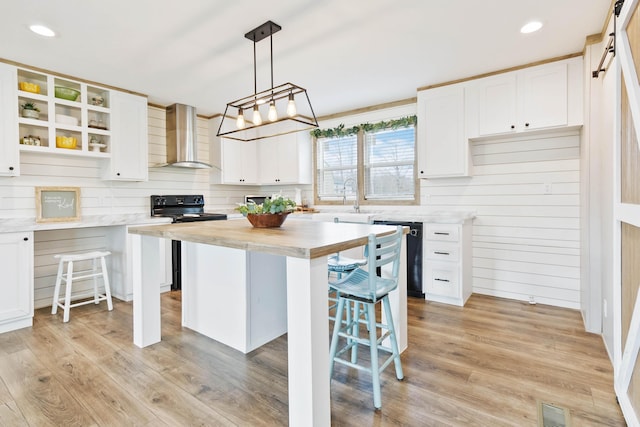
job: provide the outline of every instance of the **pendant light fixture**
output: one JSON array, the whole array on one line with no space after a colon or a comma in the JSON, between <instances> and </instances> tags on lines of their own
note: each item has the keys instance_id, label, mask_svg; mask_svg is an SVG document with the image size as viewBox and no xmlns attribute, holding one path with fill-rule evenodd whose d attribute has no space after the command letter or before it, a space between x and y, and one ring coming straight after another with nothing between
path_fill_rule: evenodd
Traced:
<instances>
[{"instance_id":1,"label":"pendant light fixture","mask_svg":"<svg viewBox=\"0 0 640 427\"><path fill-rule=\"evenodd\" d=\"M305 88L289 83L273 86L273 34L281 30L280 26L271 21L267 22L245 34L245 38L253 41L254 67L254 94L228 103L218 130L217 136L244 141L249 141L272 137L307 130L318 127L317 120ZM256 58L256 43L268 37L270 41L271 88L260 92L257 89ZM251 121L244 115L246 111L252 111Z\"/></svg>"}]
</instances>

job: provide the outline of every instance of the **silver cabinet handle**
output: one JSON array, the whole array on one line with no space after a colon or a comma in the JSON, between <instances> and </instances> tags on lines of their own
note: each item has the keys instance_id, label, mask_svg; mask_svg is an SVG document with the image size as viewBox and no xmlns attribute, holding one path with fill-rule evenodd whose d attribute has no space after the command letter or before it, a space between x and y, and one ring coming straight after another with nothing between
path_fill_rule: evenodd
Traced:
<instances>
[{"instance_id":1,"label":"silver cabinet handle","mask_svg":"<svg viewBox=\"0 0 640 427\"><path fill-rule=\"evenodd\" d=\"M445 235L447 236L451 233L445 232L434 232L435 235Z\"/></svg>"},{"instance_id":2,"label":"silver cabinet handle","mask_svg":"<svg viewBox=\"0 0 640 427\"><path fill-rule=\"evenodd\" d=\"M445 279L436 278L433 280L437 281L446 282L450 282L449 280Z\"/></svg>"},{"instance_id":3,"label":"silver cabinet handle","mask_svg":"<svg viewBox=\"0 0 640 427\"><path fill-rule=\"evenodd\" d=\"M434 254L443 255L450 255L450 253L446 252L434 251Z\"/></svg>"}]
</instances>

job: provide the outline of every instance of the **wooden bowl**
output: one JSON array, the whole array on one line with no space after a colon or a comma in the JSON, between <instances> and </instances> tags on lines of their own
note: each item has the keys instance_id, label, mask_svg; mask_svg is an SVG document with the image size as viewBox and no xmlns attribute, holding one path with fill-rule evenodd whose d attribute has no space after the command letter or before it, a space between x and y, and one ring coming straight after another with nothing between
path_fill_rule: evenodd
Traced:
<instances>
[{"instance_id":1,"label":"wooden bowl","mask_svg":"<svg viewBox=\"0 0 640 427\"><path fill-rule=\"evenodd\" d=\"M288 211L283 213L271 214L247 214L247 218L252 225L256 228L264 228L279 227L282 225L289 213Z\"/></svg>"}]
</instances>

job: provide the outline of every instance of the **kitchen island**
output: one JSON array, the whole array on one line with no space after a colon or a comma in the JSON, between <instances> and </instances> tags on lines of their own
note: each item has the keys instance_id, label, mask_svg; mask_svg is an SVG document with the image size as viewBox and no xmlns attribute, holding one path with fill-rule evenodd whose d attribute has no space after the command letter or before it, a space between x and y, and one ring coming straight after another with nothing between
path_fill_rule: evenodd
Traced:
<instances>
[{"instance_id":1,"label":"kitchen island","mask_svg":"<svg viewBox=\"0 0 640 427\"><path fill-rule=\"evenodd\" d=\"M286 258L289 406L289 420L291 426L330 426L329 329L327 306L327 255L354 247L365 245L369 234L374 233L379 236L391 234L396 228L382 225L334 223L296 220L288 220L279 228L258 229L253 227L244 219L235 220L174 224L145 227L131 227L128 232L141 235L140 270L134 281L134 343L141 348L159 342L161 337L160 294L157 284L158 272L153 268L159 257L157 250L157 238L171 239L277 255ZM402 282L407 278L402 276L398 288L390 298L393 307L400 349L406 348L406 285Z\"/></svg>"}]
</instances>

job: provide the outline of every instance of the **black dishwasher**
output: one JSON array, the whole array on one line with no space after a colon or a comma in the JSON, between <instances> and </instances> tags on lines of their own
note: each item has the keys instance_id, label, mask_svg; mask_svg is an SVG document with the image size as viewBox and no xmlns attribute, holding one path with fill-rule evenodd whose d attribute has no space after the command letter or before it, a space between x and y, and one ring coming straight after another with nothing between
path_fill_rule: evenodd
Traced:
<instances>
[{"instance_id":1,"label":"black dishwasher","mask_svg":"<svg viewBox=\"0 0 640 427\"><path fill-rule=\"evenodd\" d=\"M389 225L399 225L409 227L411 231L406 235L407 271L407 295L414 297L425 298L422 285L422 250L423 222L417 222L395 221L378 220L374 220L374 224Z\"/></svg>"}]
</instances>

